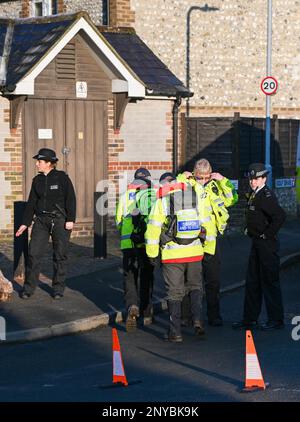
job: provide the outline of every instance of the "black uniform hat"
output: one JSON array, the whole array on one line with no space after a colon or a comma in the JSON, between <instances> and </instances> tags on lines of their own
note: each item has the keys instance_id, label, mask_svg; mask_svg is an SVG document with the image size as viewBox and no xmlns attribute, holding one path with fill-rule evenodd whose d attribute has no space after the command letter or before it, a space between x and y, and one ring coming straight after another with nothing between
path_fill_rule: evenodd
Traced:
<instances>
[{"instance_id":1,"label":"black uniform hat","mask_svg":"<svg viewBox=\"0 0 300 422\"><path fill-rule=\"evenodd\" d=\"M142 177L144 178L151 177L151 175L149 171L145 168L140 168L135 171L134 178L137 179Z\"/></svg>"},{"instance_id":2,"label":"black uniform hat","mask_svg":"<svg viewBox=\"0 0 300 422\"><path fill-rule=\"evenodd\" d=\"M58 157L57 159L56 155L55 151L47 148L43 148L39 150L38 154L37 154L32 158L39 160L43 160L52 162L56 162L58 161Z\"/></svg>"},{"instance_id":3,"label":"black uniform hat","mask_svg":"<svg viewBox=\"0 0 300 422\"><path fill-rule=\"evenodd\" d=\"M175 178L175 177L173 173L169 172L166 172L164 173L160 176L159 183L168 183L176 179Z\"/></svg>"},{"instance_id":4,"label":"black uniform hat","mask_svg":"<svg viewBox=\"0 0 300 422\"><path fill-rule=\"evenodd\" d=\"M249 166L249 168L248 175L250 179L254 179L260 177L265 177L269 172L266 168L264 164L260 163L254 163Z\"/></svg>"}]
</instances>

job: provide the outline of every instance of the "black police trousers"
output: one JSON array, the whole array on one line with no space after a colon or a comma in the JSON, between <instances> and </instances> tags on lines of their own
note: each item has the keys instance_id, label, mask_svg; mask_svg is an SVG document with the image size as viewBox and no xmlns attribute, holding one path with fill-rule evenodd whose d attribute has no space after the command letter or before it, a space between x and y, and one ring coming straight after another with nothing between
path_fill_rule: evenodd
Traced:
<instances>
[{"instance_id":1,"label":"black police trousers","mask_svg":"<svg viewBox=\"0 0 300 422\"><path fill-rule=\"evenodd\" d=\"M205 253L202 263L204 284L205 288L206 299L207 307L207 316L209 321L212 321L220 317L220 279L220 258L218 245L216 245L216 250L214 255L212 255Z\"/></svg>"},{"instance_id":2,"label":"black police trousers","mask_svg":"<svg viewBox=\"0 0 300 422\"><path fill-rule=\"evenodd\" d=\"M151 316L152 308L153 277L154 267L150 263L146 253L145 248L134 248L132 249L126 249L122 250L123 254L123 265L124 287L124 294L126 309L133 305L139 306L141 314L145 317Z\"/></svg>"},{"instance_id":3,"label":"black police trousers","mask_svg":"<svg viewBox=\"0 0 300 422\"><path fill-rule=\"evenodd\" d=\"M53 248L53 276L52 283L54 294L57 293L63 294L65 287L65 282L67 267L67 255L69 242L71 231L65 229L65 217L60 217L38 216L34 221L29 248L28 261L26 269L26 274L24 286L24 292L31 294L33 293L38 283L40 270L40 265L41 259L47 248L50 235L51 236Z\"/></svg>"},{"instance_id":4,"label":"black police trousers","mask_svg":"<svg viewBox=\"0 0 300 422\"><path fill-rule=\"evenodd\" d=\"M273 239L265 239L253 239L248 265L246 280L246 286L244 306L244 321L257 321L262 307L262 300L264 299L268 317L268 320L277 321L283 321L284 315L281 290L279 278L280 260L278 254L279 244L277 240Z\"/></svg>"}]
</instances>

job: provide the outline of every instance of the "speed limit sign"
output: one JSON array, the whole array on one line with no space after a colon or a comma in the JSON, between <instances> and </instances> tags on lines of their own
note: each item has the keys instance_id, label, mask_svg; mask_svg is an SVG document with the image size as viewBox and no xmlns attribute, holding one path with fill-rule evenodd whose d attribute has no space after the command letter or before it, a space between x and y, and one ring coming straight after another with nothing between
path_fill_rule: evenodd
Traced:
<instances>
[{"instance_id":1,"label":"speed limit sign","mask_svg":"<svg viewBox=\"0 0 300 422\"><path fill-rule=\"evenodd\" d=\"M261 89L265 95L271 95L275 94L278 88L278 84L277 80L273 77L272 76L268 76L263 79L261 83Z\"/></svg>"}]
</instances>

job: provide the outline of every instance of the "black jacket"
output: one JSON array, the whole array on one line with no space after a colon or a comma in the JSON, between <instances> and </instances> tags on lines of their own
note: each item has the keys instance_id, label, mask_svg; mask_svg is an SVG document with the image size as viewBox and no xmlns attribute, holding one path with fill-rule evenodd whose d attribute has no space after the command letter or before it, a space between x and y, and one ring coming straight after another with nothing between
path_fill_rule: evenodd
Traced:
<instances>
[{"instance_id":1,"label":"black jacket","mask_svg":"<svg viewBox=\"0 0 300 422\"><path fill-rule=\"evenodd\" d=\"M258 237L264 234L267 238L274 239L277 233L284 222L286 217L284 210L278 204L275 194L265 185L258 193L252 192L248 201L246 212L246 224L247 232L250 237Z\"/></svg>"},{"instance_id":2,"label":"black jacket","mask_svg":"<svg viewBox=\"0 0 300 422\"><path fill-rule=\"evenodd\" d=\"M75 222L76 214L76 199L74 189L71 180L65 172L53 169L46 175L40 173L33 178L31 189L27 205L23 217L23 224L27 226L31 224L34 215L39 215L42 211L53 212L53 211L57 212L58 208L56 204L65 212L66 221L71 222Z\"/></svg>"}]
</instances>

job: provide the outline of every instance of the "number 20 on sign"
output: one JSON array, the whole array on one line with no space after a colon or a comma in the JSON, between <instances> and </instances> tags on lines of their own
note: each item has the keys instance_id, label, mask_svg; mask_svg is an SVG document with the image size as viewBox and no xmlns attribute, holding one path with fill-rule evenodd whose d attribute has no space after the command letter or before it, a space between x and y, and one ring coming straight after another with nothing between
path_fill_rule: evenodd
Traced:
<instances>
[{"instance_id":1,"label":"number 20 on sign","mask_svg":"<svg viewBox=\"0 0 300 422\"><path fill-rule=\"evenodd\" d=\"M271 95L275 94L278 88L278 84L277 80L273 77L272 76L268 76L263 79L261 83L261 89L265 95Z\"/></svg>"}]
</instances>

